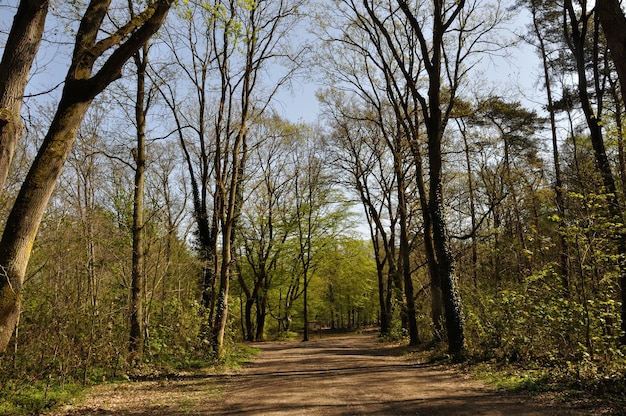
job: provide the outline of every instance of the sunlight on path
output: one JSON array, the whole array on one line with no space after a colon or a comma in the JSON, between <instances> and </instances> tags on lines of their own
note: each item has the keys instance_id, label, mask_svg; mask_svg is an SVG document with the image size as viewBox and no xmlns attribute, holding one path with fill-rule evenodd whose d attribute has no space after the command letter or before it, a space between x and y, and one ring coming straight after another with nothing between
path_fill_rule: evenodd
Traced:
<instances>
[{"instance_id":1,"label":"sunlight on path","mask_svg":"<svg viewBox=\"0 0 626 416\"><path fill-rule=\"evenodd\" d=\"M295 342L273 342L254 344L262 351L248 367L233 375L195 375L169 380L103 386L97 387L84 404L57 412L54 416L101 415L171 415L175 416L208 415L286 415L420 415L424 416L479 415L507 415L526 416L575 415L571 410L538 404L528 397L498 392L441 366L414 363L404 357L401 349L379 343L370 335L351 335L313 340L307 343Z\"/></svg>"},{"instance_id":2,"label":"sunlight on path","mask_svg":"<svg viewBox=\"0 0 626 416\"><path fill-rule=\"evenodd\" d=\"M413 363L402 357L400 350L374 342L372 335L351 336L313 340L309 343L257 344L262 352L254 364L229 381L225 388L219 411L211 414L234 415L434 415L547 415L560 414L554 409L541 408L516 396L503 397L483 385L440 367Z\"/></svg>"}]
</instances>

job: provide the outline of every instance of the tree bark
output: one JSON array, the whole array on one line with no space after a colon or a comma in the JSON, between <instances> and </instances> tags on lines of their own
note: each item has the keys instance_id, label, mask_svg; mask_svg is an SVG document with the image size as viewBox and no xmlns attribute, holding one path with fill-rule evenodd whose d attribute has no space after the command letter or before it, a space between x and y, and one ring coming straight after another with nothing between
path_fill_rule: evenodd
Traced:
<instances>
[{"instance_id":1,"label":"tree bark","mask_svg":"<svg viewBox=\"0 0 626 416\"><path fill-rule=\"evenodd\" d=\"M597 0L595 8L614 62L618 75L622 89L623 101L626 102L624 98L626 95L626 17L621 7L619 0Z\"/></svg>"},{"instance_id":2,"label":"tree bark","mask_svg":"<svg viewBox=\"0 0 626 416\"><path fill-rule=\"evenodd\" d=\"M49 5L49 0L22 0L19 5L5 46L0 66L0 196L8 175L15 150L23 129L23 125L21 121L21 108L24 91L28 81L30 69L39 48L42 38Z\"/></svg>"},{"instance_id":3,"label":"tree bark","mask_svg":"<svg viewBox=\"0 0 626 416\"><path fill-rule=\"evenodd\" d=\"M144 335L144 324L143 303L145 282L144 233L144 196L146 161L146 118L148 107L146 100L145 87L146 70L148 61L148 46L144 45L141 50L134 55L134 59L137 70L137 86L135 108L135 117L137 133L137 145L133 155L136 164L135 169L133 205L133 216L132 237L133 241L132 264L131 311L130 318L130 341L129 350L132 359L141 359L143 355Z\"/></svg>"}]
</instances>

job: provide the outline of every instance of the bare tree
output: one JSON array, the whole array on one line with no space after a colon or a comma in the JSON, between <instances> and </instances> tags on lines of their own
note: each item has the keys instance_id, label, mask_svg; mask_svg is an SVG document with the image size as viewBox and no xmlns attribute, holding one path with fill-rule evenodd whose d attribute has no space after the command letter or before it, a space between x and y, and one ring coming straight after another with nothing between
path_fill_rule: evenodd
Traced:
<instances>
[{"instance_id":1,"label":"bare tree","mask_svg":"<svg viewBox=\"0 0 626 416\"><path fill-rule=\"evenodd\" d=\"M190 82L196 103L194 112L185 113L169 98L170 107L177 112L180 140L190 177L194 199L194 213L197 224L199 249L205 259L205 268L202 280L204 305L207 310L207 327L215 352L221 353L228 312L228 296L233 258L232 246L242 202L242 186L248 152L248 134L251 124L266 111L276 93L289 79L298 66L300 57L291 54L285 43L289 36L289 30L300 17L298 9L302 4L302 0L273 2L267 1L216 1L209 3L189 2L182 16L186 23L185 39L192 62L191 66L187 65L183 56L174 44L170 46L185 77ZM273 64L275 69L286 62L285 71L269 82L262 79L261 74ZM180 130L187 127L196 133L190 137ZM172 39L178 36L172 28L169 32Z\"/></svg>"}]
</instances>

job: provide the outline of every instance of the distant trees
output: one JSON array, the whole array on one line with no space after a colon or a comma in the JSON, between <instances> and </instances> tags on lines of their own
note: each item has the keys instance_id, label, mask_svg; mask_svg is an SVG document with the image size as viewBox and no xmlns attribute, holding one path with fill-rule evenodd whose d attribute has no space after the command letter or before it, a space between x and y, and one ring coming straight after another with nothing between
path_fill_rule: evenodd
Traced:
<instances>
[{"instance_id":1,"label":"distant trees","mask_svg":"<svg viewBox=\"0 0 626 416\"><path fill-rule=\"evenodd\" d=\"M395 4L344 1L338 14L340 23L328 28L328 37L342 47L354 52L332 70L339 74L337 88L350 88L360 98L380 111L381 105L386 101L392 110L397 124L391 132L383 132L382 136L389 141L395 136L404 142L411 155L422 218L424 250L431 277L432 316L435 328L442 328L445 323L450 351L456 355L464 352L463 316L444 211L445 203L443 188L445 131L454 106L457 92L471 67L473 53L492 48L498 43L486 41L504 16L497 3L487 17L478 18L482 6L476 2L456 2L452 5L437 1L418 4L400 1ZM409 315L416 314L410 304L413 300L410 262L406 253L401 261ZM351 58L366 75L367 84L352 80L351 66L346 65ZM400 232L399 252L408 252L409 248L406 232ZM410 329L412 342L417 342L416 329ZM407 215L400 202L400 217ZM406 227L406 221L399 220L399 227Z\"/></svg>"},{"instance_id":2,"label":"distant trees","mask_svg":"<svg viewBox=\"0 0 626 416\"><path fill-rule=\"evenodd\" d=\"M274 116L264 120L249 132L257 145L251 151L248 174L245 180L244 205L240 226L241 249L238 282L245 302L242 319L247 339L263 339L268 316L275 319L278 332L292 331L293 315L299 315L304 329L304 341L308 340L307 323L309 319L310 288L320 285L321 271L330 262L328 258L349 233L351 217L348 203L341 202L342 196L331 176L333 171L323 163L328 155L318 134L307 125L293 124ZM257 312L253 318L253 307Z\"/></svg>"},{"instance_id":3,"label":"distant trees","mask_svg":"<svg viewBox=\"0 0 626 416\"><path fill-rule=\"evenodd\" d=\"M249 129L268 107L279 88L287 81L298 64L298 50L292 56L288 47L289 28L298 21L301 1L279 2L217 2L198 4L192 1L179 10L179 21L188 29L182 34L173 25L169 30L170 50L186 81L190 83L197 110L189 114L187 104L182 114L173 88L168 85L168 103L177 120L180 141L190 175L198 234L199 251L204 256L203 303L207 311L207 327L211 333L212 344L218 356L222 348L228 313L228 298L232 269L235 264L233 243L236 237L238 220L242 207L243 186L249 147ZM261 78L261 74L271 65L277 66L285 64L283 72L272 84ZM187 53L182 52L180 42L184 42ZM218 86L215 92L211 91L214 85ZM187 135L186 128L194 132Z\"/></svg>"}]
</instances>

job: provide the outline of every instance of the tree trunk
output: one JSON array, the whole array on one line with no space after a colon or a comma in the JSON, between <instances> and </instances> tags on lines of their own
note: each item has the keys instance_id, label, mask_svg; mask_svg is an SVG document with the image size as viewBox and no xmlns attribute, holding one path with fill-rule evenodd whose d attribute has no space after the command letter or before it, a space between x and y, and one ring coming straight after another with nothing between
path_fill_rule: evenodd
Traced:
<instances>
[{"instance_id":1,"label":"tree trunk","mask_svg":"<svg viewBox=\"0 0 626 416\"><path fill-rule=\"evenodd\" d=\"M555 179L554 189L557 208L560 218L559 227L560 257L560 274L565 298L569 298L570 287L569 278L569 264L568 245L565 235L565 200L563 192L563 183L561 171L559 154L556 117L552 92L552 86L549 73L550 65L546 51L545 41L540 28L536 8L533 6L531 11L533 19L533 27L539 43L537 47L539 55L542 60L543 74L546 91L547 104L549 112L552 142L552 149Z\"/></svg>"},{"instance_id":2,"label":"tree trunk","mask_svg":"<svg viewBox=\"0 0 626 416\"><path fill-rule=\"evenodd\" d=\"M619 0L597 0L595 8L614 62L618 75L622 89L623 100L626 104L626 19Z\"/></svg>"},{"instance_id":3,"label":"tree trunk","mask_svg":"<svg viewBox=\"0 0 626 416\"><path fill-rule=\"evenodd\" d=\"M591 106L591 99L587 90L588 82L586 73L585 40L587 25L587 16L583 16L580 23L576 17L576 12L571 0L565 0L565 12L569 18L571 34L567 37L570 49L574 57L578 75L578 91L584 115L589 129L596 165L601 175L608 205L608 209L611 220L619 224L623 224L622 204L617 192L617 188L603 139L602 126L602 108L598 108L595 114ZM613 41L609 43L620 78L620 83L625 80L622 76L626 74L621 72L626 66L624 51L626 47L623 43L626 38L620 35L624 28L618 29L611 26L613 24L623 24L626 20L618 2L598 2L598 17L601 21L607 40L609 35ZM626 234L619 232L614 237L618 257L618 279L621 290L622 307L621 312L621 333L620 342L626 346L626 289L626 238ZM608 12L615 13L615 16L607 16ZM622 44L612 44L618 41Z\"/></svg>"},{"instance_id":4,"label":"tree trunk","mask_svg":"<svg viewBox=\"0 0 626 416\"><path fill-rule=\"evenodd\" d=\"M408 225L407 204L405 192L406 189L403 170L399 158L398 152L396 152L396 175L398 183L397 187L398 191L398 199L400 230L400 242L399 253L400 257L399 262L404 284L406 311L409 336L411 346L418 345L420 342L418 330L412 277L410 259L410 252L408 232Z\"/></svg>"},{"instance_id":5,"label":"tree trunk","mask_svg":"<svg viewBox=\"0 0 626 416\"><path fill-rule=\"evenodd\" d=\"M267 314L267 299L266 290L262 289L262 293L258 296L257 301L256 318L256 328L255 341L264 341L265 323L266 318Z\"/></svg>"},{"instance_id":6,"label":"tree trunk","mask_svg":"<svg viewBox=\"0 0 626 416\"><path fill-rule=\"evenodd\" d=\"M145 282L144 267L145 260L144 255L144 200L145 176L146 162L146 145L145 140L147 111L145 95L145 81L148 58L148 46L144 45L141 51L134 55L135 64L137 69L137 87L135 107L135 116L137 132L137 147L133 153L136 165L135 170L133 206L133 216L132 237L133 241L132 262L132 285L131 292L130 337L129 351L133 360L143 358L144 329L143 303Z\"/></svg>"},{"instance_id":7,"label":"tree trunk","mask_svg":"<svg viewBox=\"0 0 626 416\"><path fill-rule=\"evenodd\" d=\"M246 341L253 341L254 337L255 331L252 318L252 309L254 305L255 301L251 296L249 299L246 299L245 306L244 314L245 324L246 331L245 336ZM257 309L258 311L258 306Z\"/></svg>"},{"instance_id":8,"label":"tree trunk","mask_svg":"<svg viewBox=\"0 0 626 416\"><path fill-rule=\"evenodd\" d=\"M0 243L0 265L2 272L0 283L0 350L4 350L8 343L20 313L23 279L40 222L59 175L76 137L76 130L83 118L91 101L76 103L66 97L60 104L49 131L23 184L9 216Z\"/></svg>"},{"instance_id":9,"label":"tree trunk","mask_svg":"<svg viewBox=\"0 0 626 416\"><path fill-rule=\"evenodd\" d=\"M304 305L303 309L304 327L304 332L302 341L305 342L309 341L309 333L308 322L309 324L308 315L308 284L306 275L305 273L304 280L304 286L303 299Z\"/></svg>"},{"instance_id":10,"label":"tree trunk","mask_svg":"<svg viewBox=\"0 0 626 416\"><path fill-rule=\"evenodd\" d=\"M240 211L243 195L243 191L241 179L244 171L247 157L246 128L247 110L245 107L242 114L242 125L232 146L232 171L228 188L225 187L223 183L217 187L224 191L228 189L227 194L222 196L224 201L222 217L224 219L222 225L222 261L220 269L220 282L216 310L213 341L214 350L219 358L224 354L223 345L228 316L228 302L231 267L233 259L233 254L232 250L237 221Z\"/></svg>"},{"instance_id":11,"label":"tree trunk","mask_svg":"<svg viewBox=\"0 0 626 416\"><path fill-rule=\"evenodd\" d=\"M213 340L212 340L214 351L218 357L222 357L224 353L223 347L226 325L227 327L228 311L228 299L230 279L230 263L231 259L230 244L225 244L222 253L222 264L220 270L220 278L215 317L215 321L213 331Z\"/></svg>"},{"instance_id":12,"label":"tree trunk","mask_svg":"<svg viewBox=\"0 0 626 416\"><path fill-rule=\"evenodd\" d=\"M30 68L39 48L42 37L49 5L49 0L22 0L19 5L4 50L0 66L0 195L5 184L11 164L17 143L21 135L23 127L21 119L21 108L23 96L29 76Z\"/></svg>"},{"instance_id":13,"label":"tree trunk","mask_svg":"<svg viewBox=\"0 0 626 416\"><path fill-rule=\"evenodd\" d=\"M622 101L626 103L626 19L619 0L598 0L596 3L596 11L612 56L614 64L617 70L622 92ZM623 232L617 238L619 239L618 244L619 258L618 263L620 271L619 276L619 286L621 289L621 334L620 341L622 345L626 345L626 236ZM613 209L621 214L621 207L616 207Z\"/></svg>"}]
</instances>

